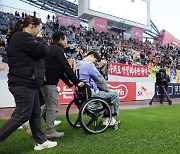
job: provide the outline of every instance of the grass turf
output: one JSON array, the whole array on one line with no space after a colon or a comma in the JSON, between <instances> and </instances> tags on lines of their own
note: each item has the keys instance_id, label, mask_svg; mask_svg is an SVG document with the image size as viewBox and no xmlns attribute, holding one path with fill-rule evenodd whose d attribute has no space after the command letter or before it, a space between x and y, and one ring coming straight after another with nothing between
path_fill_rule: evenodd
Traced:
<instances>
[{"instance_id":1,"label":"grass turf","mask_svg":"<svg viewBox=\"0 0 180 154\"><path fill-rule=\"evenodd\" d=\"M116 131L110 128L103 133L94 135L90 134L86 134L82 129L76 129L71 127L67 122L64 116L57 117L62 120L62 124L59 126L57 126L57 131L65 131L65 137L58 139L52 139L58 142L58 146L54 148L48 149L43 150L38 153L47 154L59 154L72 154L104 154L137 153L143 154L146 153L153 153L157 154L162 153L179 153L180 145L180 115L179 113L180 109L180 105L173 105L169 106L164 106L145 108L129 110L121 110L120 116L121 124L120 128ZM11 153L16 154L14 153L22 154L37 153L37 152L33 150L34 145L34 141L26 134L24 130L18 130L9 137L9 138L0 145L0 154ZM1 126L5 121L0 121Z\"/></svg>"}]
</instances>

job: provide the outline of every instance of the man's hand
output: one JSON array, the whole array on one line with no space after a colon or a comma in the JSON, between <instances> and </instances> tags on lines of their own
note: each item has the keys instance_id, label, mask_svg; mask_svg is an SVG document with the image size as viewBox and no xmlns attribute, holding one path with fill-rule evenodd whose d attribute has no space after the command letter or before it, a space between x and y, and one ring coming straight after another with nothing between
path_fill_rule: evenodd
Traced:
<instances>
[{"instance_id":1,"label":"man's hand","mask_svg":"<svg viewBox=\"0 0 180 154\"><path fill-rule=\"evenodd\" d=\"M37 35L36 37L42 37L42 29Z\"/></svg>"},{"instance_id":2,"label":"man's hand","mask_svg":"<svg viewBox=\"0 0 180 154\"><path fill-rule=\"evenodd\" d=\"M84 84L85 83L81 82L76 86L81 87L85 86L84 85Z\"/></svg>"},{"instance_id":3,"label":"man's hand","mask_svg":"<svg viewBox=\"0 0 180 154\"><path fill-rule=\"evenodd\" d=\"M69 88L73 87L73 84L72 83L68 83L67 85Z\"/></svg>"}]
</instances>

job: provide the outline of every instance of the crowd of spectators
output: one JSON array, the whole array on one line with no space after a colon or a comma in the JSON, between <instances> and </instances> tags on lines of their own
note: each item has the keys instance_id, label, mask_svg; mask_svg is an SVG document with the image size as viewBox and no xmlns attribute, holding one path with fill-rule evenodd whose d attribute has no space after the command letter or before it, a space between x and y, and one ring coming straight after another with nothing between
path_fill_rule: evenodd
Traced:
<instances>
[{"instance_id":1,"label":"crowd of spectators","mask_svg":"<svg viewBox=\"0 0 180 154\"><path fill-rule=\"evenodd\" d=\"M95 29L88 29L82 26L78 27L78 28L72 25L67 27L61 26L58 20L53 16L47 15L47 22L44 26L44 35L49 45L51 42L51 35L46 32L47 27L53 31L60 30L65 33L67 37L68 43L66 50L67 57L71 59L79 60L85 57L88 51L96 49L98 50L102 58L102 66L107 66L107 61L123 63L124 64L141 65L145 65L157 67L165 66L169 68L173 68L180 69L180 48L169 44L162 46L158 44L154 44L147 40L143 41L135 40L130 38L129 40L124 39L122 34L114 31L108 31L107 33L103 32L98 33ZM22 18L21 16L17 15L17 11L15 15L4 13L3 17L7 19L9 23L6 34L11 30L11 28L16 21ZM1 46L0 49L4 48L4 43L0 43ZM5 43L6 45L7 41L2 39L5 37L0 37Z\"/></svg>"},{"instance_id":2,"label":"crowd of spectators","mask_svg":"<svg viewBox=\"0 0 180 154\"><path fill-rule=\"evenodd\" d=\"M117 62L125 64L146 65L156 67L160 67L164 66L164 67L180 69L180 48L174 45L170 44L163 46L159 44L152 43L152 42L147 40L143 41L135 40L130 38L129 40L124 39L122 34L117 32L112 31L108 31L107 33L102 32L98 33L95 29L88 29L85 27L80 26L78 28L72 25L67 27L60 25L58 20L56 20L54 19L47 22L54 31L60 30L66 33L68 44L66 49L66 53L68 57L76 60L81 59L86 56L87 52L93 49L97 49L100 53L102 58L107 61Z\"/></svg>"},{"instance_id":3,"label":"crowd of spectators","mask_svg":"<svg viewBox=\"0 0 180 154\"><path fill-rule=\"evenodd\" d=\"M60 26L59 30L66 32L68 42L68 46L66 49L67 56L71 58L77 59L81 59L86 56L87 52L93 49L97 49L99 51L102 58L108 61L117 62L125 64L148 65L148 66L161 67L161 65L165 66L169 68L171 67L175 68L180 69L180 57L179 59L180 52L179 48L175 46L170 46L168 43L165 47L158 44L154 44L147 40L143 42L138 40L131 39L127 40L123 38L122 34L110 31L106 33L103 32L99 33L95 31L95 29L88 30L84 27L77 28L73 25L68 27Z\"/></svg>"}]
</instances>

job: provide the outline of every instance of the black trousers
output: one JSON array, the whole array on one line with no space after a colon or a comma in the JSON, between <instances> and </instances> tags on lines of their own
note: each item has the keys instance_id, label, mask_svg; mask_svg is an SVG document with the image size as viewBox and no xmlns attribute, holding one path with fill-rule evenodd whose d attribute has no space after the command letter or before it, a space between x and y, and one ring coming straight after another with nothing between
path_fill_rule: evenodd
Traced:
<instances>
[{"instance_id":1,"label":"black trousers","mask_svg":"<svg viewBox=\"0 0 180 154\"><path fill-rule=\"evenodd\" d=\"M33 88L22 86L15 86L13 87L9 87L10 92L13 94L15 101L16 107L14 112L9 120L5 122L5 124L1 127L0 128L0 142L1 142L8 138L9 134L10 135L18 128L27 121L29 120L33 137L36 143L42 144L43 143L47 140L46 137L42 131L41 121L40 116L40 109L39 96L39 92L37 88Z\"/></svg>"}]
</instances>

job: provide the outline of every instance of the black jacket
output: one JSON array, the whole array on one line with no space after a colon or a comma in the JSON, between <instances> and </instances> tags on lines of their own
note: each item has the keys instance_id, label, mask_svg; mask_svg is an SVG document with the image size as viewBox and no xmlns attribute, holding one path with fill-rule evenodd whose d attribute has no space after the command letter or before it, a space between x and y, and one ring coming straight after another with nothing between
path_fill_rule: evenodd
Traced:
<instances>
[{"instance_id":1,"label":"black jacket","mask_svg":"<svg viewBox=\"0 0 180 154\"><path fill-rule=\"evenodd\" d=\"M74 73L65 56L64 50L62 46L58 43L54 43L50 45L49 52L46 58L45 59L45 74L46 80L45 85L57 85L59 80L62 79L64 81L65 81L64 78L66 78L66 77L73 82L73 84L77 85L80 82Z\"/></svg>"},{"instance_id":2,"label":"black jacket","mask_svg":"<svg viewBox=\"0 0 180 154\"><path fill-rule=\"evenodd\" d=\"M20 85L22 85L30 87L39 87L43 84L44 78L44 61L43 59L46 55L49 50L48 46L45 41L41 38L37 38L36 41L33 36L28 33L24 32L16 32L12 37L8 46L8 62L9 68L8 79L9 86Z\"/></svg>"}]
</instances>

